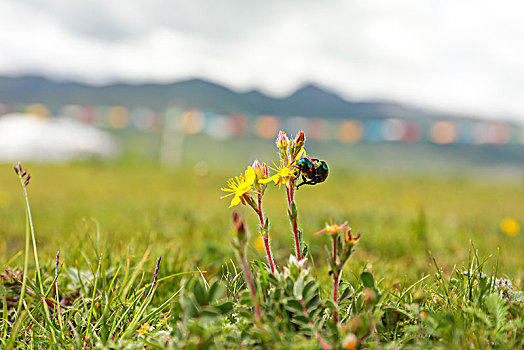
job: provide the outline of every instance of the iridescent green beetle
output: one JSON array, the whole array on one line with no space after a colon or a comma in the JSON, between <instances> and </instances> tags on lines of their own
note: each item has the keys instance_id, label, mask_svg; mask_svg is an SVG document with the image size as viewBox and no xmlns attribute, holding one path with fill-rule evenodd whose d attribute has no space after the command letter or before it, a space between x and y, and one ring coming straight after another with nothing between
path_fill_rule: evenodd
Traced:
<instances>
[{"instance_id":1,"label":"iridescent green beetle","mask_svg":"<svg viewBox=\"0 0 524 350\"><path fill-rule=\"evenodd\" d=\"M297 189L301 186L306 184L310 185L314 185L325 181L328 175L329 171L328 165L325 161L314 158L309 158L305 157L298 160L296 164L300 172L302 178L302 182L297 185Z\"/></svg>"}]
</instances>

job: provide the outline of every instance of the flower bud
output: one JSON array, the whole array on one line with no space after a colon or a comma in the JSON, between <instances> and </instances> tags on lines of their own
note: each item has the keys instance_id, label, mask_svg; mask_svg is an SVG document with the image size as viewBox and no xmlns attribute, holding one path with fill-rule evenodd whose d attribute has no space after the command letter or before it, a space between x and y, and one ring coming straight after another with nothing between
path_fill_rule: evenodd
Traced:
<instances>
[{"instance_id":1,"label":"flower bud","mask_svg":"<svg viewBox=\"0 0 524 350\"><path fill-rule=\"evenodd\" d=\"M305 135L303 131L299 131L296 136L294 141L296 149L300 150L304 145L305 143Z\"/></svg>"},{"instance_id":2,"label":"flower bud","mask_svg":"<svg viewBox=\"0 0 524 350\"><path fill-rule=\"evenodd\" d=\"M281 130L278 135L276 142L277 147L282 150L286 150L288 146L289 142L289 139L285 132Z\"/></svg>"},{"instance_id":3,"label":"flower bud","mask_svg":"<svg viewBox=\"0 0 524 350\"><path fill-rule=\"evenodd\" d=\"M255 171L256 181L255 179L255 184L258 184L258 181L262 179L266 179L268 176L267 165L264 163L261 165L257 158L253 163L252 167ZM265 169L264 171L264 167L265 165Z\"/></svg>"},{"instance_id":4,"label":"flower bud","mask_svg":"<svg viewBox=\"0 0 524 350\"><path fill-rule=\"evenodd\" d=\"M355 333L359 333L362 331L364 324L360 316L354 315L356 316L351 317L348 324L348 328L351 332Z\"/></svg>"},{"instance_id":5,"label":"flower bud","mask_svg":"<svg viewBox=\"0 0 524 350\"><path fill-rule=\"evenodd\" d=\"M252 165L252 167L255 171L256 174L258 172L256 171L261 171L261 167L259 162L256 158Z\"/></svg>"},{"instance_id":6,"label":"flower bud","mask_svg":"<svg viewBox=\"0 0 524 350\"><path fill-rule=\"evenodd\" d=\"M356 335L352 333L349 333L344 337L342 342L343 344L343 348L346 349L352 350L357 348L358 343L358 339Z\"/></svg>"},{"instance_id":7,"label":"flower bud","mask_svg":"<svg viewBox=\"0 0 524 350\"><path fill-rule=\"evenodd\" d=\"M264 178L268 178L269 176L269 172L267 164L264 161L262 164L262 171Z\"/></svg>"},{"instance_id":8,"label":"flower bud","mask_svg":"<svg viewBox=\"0 0 524 350\"><path fill-rule=\"evenodd\" d=\"M31 174L28 174L24 182L24 186L27 187L29 185L31 177Z\"/></svg>"},{"instance_id":9,"label":"flower bud","mask_svg":"<svg viewBox=\"0 0 524 350\"><path fill-rule=\"evenodd\" d=\"M353 237L351 235L351 228L348 228L348 229L345 235L345 239L348 244L352 246L356 244L359 239L361 234L360 231L358 232L357 236Z\"/></svg>"},{"instance_id":10,"label":"flower bud","mask_svg":"<svg viewBox=\"0 0 524 350\"><path fill-rule=\"evenodd\" d=\"M377 297L376 292L369 288L365 288L363 292L363 299L365 304L367 305L371 305L375 302Z\"/></svg>"},{"instance_id":11,"label":"flower bud","mask_svg":"<svg viewBox=\"0 0 524 350\"><path fill-rule=\"evenodd\" d=\"M246 239L247 232L247 228L245 223L238 213L234 211L232 216L233 216L234 229L234 233L238 240L240 244L241 244L245 243Z\"/></svg>"}]
</instances>

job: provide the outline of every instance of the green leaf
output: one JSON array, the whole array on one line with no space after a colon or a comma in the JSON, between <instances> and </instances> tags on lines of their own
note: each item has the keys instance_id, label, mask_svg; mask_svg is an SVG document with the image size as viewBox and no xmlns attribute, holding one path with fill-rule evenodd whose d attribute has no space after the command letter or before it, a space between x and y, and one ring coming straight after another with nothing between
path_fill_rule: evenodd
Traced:
<instances>
[{"instance_id":1,"label":"green leaf","mask_svg":"<svg viewBox=\"0 0 524 350\"><path fill-rule=\"evenodd\" d=\"M209 307L202 311L201 316L202 317L215 318L221 316L221 313L219 309Z\"/></svg>"},{"instance_id":2,"label":"green leaf","mask_svg":"<svg viewBox=\"0 0 524 350\"><path fill-rule=\"evenodd\" d=\"M304 286L303 291L303 297L306 302L316 295L318 286L316 282L317 281L311 280Z\"/></svg>"},{"instance_id":3,"label":"green leaf","mask_svg":"<svg viewBox=\"0 0 524 350\"><path fill-rule=\"evenodd\" d=\"M360 277L364 287L368 288L375 289L375 285L374 278L371 272L365 271L361 273Z\"/></svg>"},{"instance_id":4,"label":"green leaf","mask_svg":"<svg viewBox=\"0 0 524 350\"><path fill-rule=\"evenodd\" d=\"M304 284L304 277L305 276L301 275L300 276L297 280L294 285L293 292L294 296L298 299L302 299L302 296Z\"/></svg>"},{"instance_id":5,"label":"green leaf","mask_svg":"<svg viewBox=\"0 0 524 350\"><path fill-rule=\"evenodd\" d=\"M258 328L254 327L252 328L251 328L249 332L251 336L252 336L265 342L267 342L269 339L268 335L262 330Z\"/></svg>"},{"instance_id":6,"label":"green leaf","mask_svg":"<svg viewBox=\"0 0 524 350\"><path fill-rule=\"evenodd\" d=\"M285 306L288 311L295 313L303 314L303 307L301 303L298 300L294 299L290 299L289 301L288 299L285 305Z\"/></svg>"},{"instance_id":7,"label":"green leaf","mask_svg":"<svg viewBox=\"0 0 524 350\"><path fill-rule=\"evenodd\" d=\"M247 319L248 320L252 319L254 314L255 313L245 310L243 310L239 312L239 316L240 316Z\"/></svg>"},{"instance_id":8,"label":"green leaf","mask_svg":"<svg viewBox=\"0 0 524 350\"><path fill-rule=\"evenodd\" d=\"M310 313L310 310L315 309L317 308L320 301L320 297L317 293L313 298L306 303L306 308Z\"/></svg>"},{"instance_id":9,"label":"green leaf","mask_svg":"<svg viewBox=\"0 0 524 350\"><path fill-rule=\"evenodd\" d=\"M271 274L270 273L267 277L269 282L270 283L275 286L279 286L280 285L279 281L275 275Z\"/></svg>"},{"instance_id":10,"label":"green leaf","mask_svg":"<svg viewBox=\"0 0 524 350\"><path fill-rule=\"evenodd\" d=\"M297 315L293 317L293 321L296 323L297 323L302 326L306 326L308 325L310 320L306 317L302 315Z\"/></svg>"},{"instance_id":11,"label":"green leaf","mask_svg":"<svg viewBox=\"0 0 524 350\"><path fill-rule=\"evenodd\" d=\"M291 211L294 217L298 216L297 215L297 210L295 202L292 202L291 205Z\"/></svg>"},{"instance_id":12,"label":"green leaf","mask_svg":"<svg viewBox=\"0 0 524 350\"><path fill-rule=\"evenodd\" d=\"M215 281L210 287L208 292L209 296L209 302L211 303L216 301L221 298L224 294L225 292L225 288L219 281Z\"/></svg>"},{"instance_id":13,"label":"green leaf","mask_svg":"<svg viewBox=\"0 0 524 350\"><path fill-rule=\"evenodd\" d=\"M341 301L347 299L352 295L354 294L354 290L353 288L349 283L347 286L340 295L339 297L339 301Z\"/></svg>"},{"instance_id":14,"label":"green leaf","mask_svg":"<svg viewBox=\"0 0 524 350\"><path fill-rule=\"evenodd\" d=\"M495 294L491 294L485 298L485 305L487 310L495 324L496 331L500 330L506 321L506 318L508 314L508 307L503 299L499 295L494 293Z\"/></svg>"},{"instance_id":15,"label":"green leaf","mask_svg":"<svg viewBox=\"0 0 524 350\"><path fill-rule=\"evenodd\" d=\"M337 310L338 308L332 300L327 300L326 299L325 304L329 309L333 310Z\"/></svg>"},{"instance_id":16,"label":"green leaf","mask_svg":"<svg viewBox=\"0 0 524 350\"><path fill-rule=\"evenodd\" d=\"M230 313L233 309L233 305L231 301L229 301L221 304L215 305L216 308L220 310L223 315Z\"/></svg>"},{"instance_id":17,"label":"green leaf","mask_svg":"<svg viewBox=\"0 0 524 350\"><path fill-rule=\"evenodd\" d=\"M193 293L195 297L195 298L199 305L206 305L208 302L208 297L206 292L200 281L196 281L193 287Z\"/></svg>"}]
</instances>

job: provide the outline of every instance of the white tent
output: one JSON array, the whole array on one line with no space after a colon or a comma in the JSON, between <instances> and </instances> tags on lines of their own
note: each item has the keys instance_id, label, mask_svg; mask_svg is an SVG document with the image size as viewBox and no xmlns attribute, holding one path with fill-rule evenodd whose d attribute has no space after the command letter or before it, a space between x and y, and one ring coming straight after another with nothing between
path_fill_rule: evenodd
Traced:
<instances>
[{"instance_id":1,"label":"white tent","mask_svg":"<svg viewBox=\"0 0 524 350\"><path fill-rule=\"evenodd\" d=\"M111 158L116 156L119 148L111 135L94 127L89 126L69 118L64 117L50 118L44 118L37 115L14 113L0 116L0 162L28 161L59 162L94 157Z\"/></svg>"}]
</instances>

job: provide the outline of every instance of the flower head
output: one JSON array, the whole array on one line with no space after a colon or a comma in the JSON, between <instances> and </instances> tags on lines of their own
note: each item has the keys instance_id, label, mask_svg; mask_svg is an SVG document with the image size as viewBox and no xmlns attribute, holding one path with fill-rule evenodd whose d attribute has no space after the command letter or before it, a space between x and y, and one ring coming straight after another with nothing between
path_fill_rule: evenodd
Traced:
<instances>
[{"instance_id":1,"label":"flower head","mask_svg":"<svg viewBox=\"0 0 524 350\"><path fill-rule=\"evenodd\" d=\"M351 229L349 226L348 229L344 237L346 242L351 246L355 245L359 239L361 235L360 230L357 235L353 237L351 234Z\"/></svg>"},{"instance_id":2,"label":"flower head","mask_svg":"<svg viewBox=\"0 0 524 350\"><path fill-rule=\"evenodd\" d=\"M18 165L16 165L13 167L16 174L17 174L21 181L24 187L27 187L30 182L31 176L32 175L27 172L27 169L23 169L23 168L20 162L18 162Z\"/></svg>"},{"instance_id":3,"label":"flower head","mask_svg":"<svg viewBox=\"0 0 524 350\"><path fill-rule=\"evenodd\" d=\"M295 163L287 164L285 161L281 160L279 165L277 165L273 162L274 167L269 167L277 173L265 179L258 181L264 184L273 181L277 185L288 184L290 179L295 179L298 175L298 168L293 164Z\"/></svg>"},{"instance_id":4,"label":"flower head","mask_svg":"<svg viewBox=\"0 0 524 350\"><path fill-rule=\"evenodd\" d=\"M258 181L260 183L265 184L274 181L275 185L279 185L286 184L287 187L290 182L289 180L294 181L298 177L299 173L299 169L296 165L296 161L307 156L306 152L304 148L302 148L294 161L290 162L286 160L280 160L279 166L272 160L274 167L268 167L273 170L277 173L271 176ZM267 167L264 162L262 166L266 166L265 171L268 172Z\"/></svg>"},{"instance_id":5,"label":"flower head","mask_svg":"<svg viewBox=\"0 0 524 350\"><path fill-rule=\"evenodd\" d=\"M169 316L167 315L163 316L157 323L157 327L167 324L167 323Z\"/></svg>"},{"instance_id":6,"label":"flower head","mask_svg":"<svg viewBox=\"0 0 524 350\"><path fill-rule=\"evenodd\" d=\"M143 324L137 331L139 335L143 335L154 329L154 328L147 324Z\"/></svg>"},{"instance_id":7,"label":"flower head","mask_svg":"<svg viewBox=\"0 0 524 350\"><path fill-rule=\"evenodd\" d=\"M297 259L294 255L290 255L289 261L289 265L293 265L297 267L302 268L306 266L307 262L307 258L303 258L300 260Z\"/></svg>"},{"instance_id":8,"label":"flower head","mask_svg":"<svg viewBox=\"0 0 524 350\"><path fill-rule=\"evenodd\" d=\"M296 280L299 276L302 273L306 275L309 274L309 270L310 269L306 268L307 262L307 258L303 258L299 260L293 255L291 255L289 259L288 267L287 265L283 269L283 273L284 277L288 277L288 276L292 277L292 279Z\"/></svg>"},{"instance_id":9,"label":"flower head","mask_svg":"<svg viewBox=\"0 0 524 350\"><path fill-rule=\"evenodd\" d=\"M346 221L342 224L335 224L334 219L332 216L328 225L327 223L325 228L315 233L315 235L319 235L325 232L333 236L348 231L350 233L351 229L348 225L347 227L348 222Z\"/></svg>"},{"instance_id":10,"label":"flower head","mask_svg":"<svg viewBox=\"0 0 524 350\"><path fill-rule=\"evenodd\" d=\"M357 348L358 344L358 338L355 334L351 333L350 333L346 335L342 341L343 348L345 349L352 350Z\"/></svg>"},{"instance_id":11,"label":"flower head","mask_svg":"<svg viewBox=\"0 0 524 350\"><path fill-rule=\"evenodd\" d=\"M253 186L256 176L255 171L252 167L248 166L244 174L235 177L228 180L227 183L228 188L220 188L223 192L232 192L219 198L221 199L225 198L229 196L234 195L234 196L230 203L229 208L238 205L241 201L244 205L244 196L251 191L253 191Z\"/></svg>"}]
</instances>

